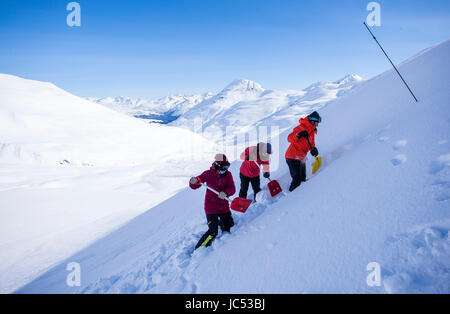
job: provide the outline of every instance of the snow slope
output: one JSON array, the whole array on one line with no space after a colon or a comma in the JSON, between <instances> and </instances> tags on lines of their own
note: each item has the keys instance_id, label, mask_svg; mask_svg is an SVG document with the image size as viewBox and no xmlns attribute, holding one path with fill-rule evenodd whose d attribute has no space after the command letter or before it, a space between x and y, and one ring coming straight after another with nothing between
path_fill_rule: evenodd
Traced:
<instances>
[{"instance_id":1,"label":"snow slope","mask_svg":"<svg viewBox=\"0 0 450 314\"><path fill-rule=\"evenodd\" d=\"M32 280L53 266L116 229L133 218L177 193L185 184L191 173L202 170L213 153L213 145L202 137L189 131L166 126L152 125L74 96L49 83L26 80L10 75L0 74L0 293L11 292Z\"/></svg>"},{"instance_id":2,"label":"snow slope","mask_svg":"<svg viewBox=\"0 0 450 314\"><path fill-rule=\"evenodd\" d=\"M137 164L145 162L159 163L176 155L184 155L188 152L197 154L197 149L209 146L207 140L186 130L164 127L145 123L70 94L49 83L27 80L9 75L0 74L0 161L9 162L17 161L50 164L97 165Z\"/></svg>"},{"instance_id":3,"label":"snow slope","mask_svg":"<svg viewBox=\"0 0 450 314\"><path fill-rule=\"evenodd\" d=\"M324 121L319 130L317 144L325 162L320 172L296 191L274 200L268 198L252 207L246 215L233 213L237 224L230 234L222 235L211 248L198 250L191 256L192 248L206 227L202 209L204 192L186 189L99 241L69 258L16 292L111 293L321 293L325 292L348 293L424 293L450 293L450 216L448 203L450 198L450 175L449 108L450 92L448 88L450 45L447 41L420 54L403 63L399 68L419 99L419 103L414 102L394 71L389 71L359 85L349 93L328 104L321 112ZM81 266L82 286L70 288L66 284L66 264L77 261ZM372 262L380 263L382 271L381 286L369 287L366 282L367 265ZM279 179L285 189L290 182L286 167L282 164L272 177ZM288 144L284 141L289 131L283 134L278 158L281 158ZM231 170L237 182L239 164L234 162Z\"/></svg>"},{"instance_id":4,"label":"snow slope","mask_svg":"<svg viewBox=\"0 0 450 314\"><path fill-rule=\"evenodd\" d=\"M266 90L259 84L249 80L237 80L233 82L218 94L197 105L173 122L170 125L179 126L203 134L208 138L220 142L224 139L225 145L234 145L234 138L263 126L269 127L276 126L279 132L285 131L298 121L298 116L320 109L328 102L344 94L364 80L360 76L354 75L349 75L344 78L335 82L319 82L314 84L302 91L296 91L292 90L284 91ZM275 130L273 136L279 135Z\"/></svg>"}]
</instances>

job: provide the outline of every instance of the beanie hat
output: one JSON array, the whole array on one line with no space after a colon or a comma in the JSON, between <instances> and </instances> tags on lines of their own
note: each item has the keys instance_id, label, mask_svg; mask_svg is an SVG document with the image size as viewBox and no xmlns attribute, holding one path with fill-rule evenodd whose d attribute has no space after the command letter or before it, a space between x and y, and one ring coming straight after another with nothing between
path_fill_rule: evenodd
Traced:
<instances>
[{"instance_id":1,"label":"beanie hat","mask_svg":"<svg viewBox=\"0 0 450 314\"><path fill-rule=\"evenodd\" d=\"M316 122L320 123L322 122L322 118L321 117L318 113L318 112L314 111L316 112L314 112L308 116L309 121L312 122Z\"/></svg>"}]
</instances>

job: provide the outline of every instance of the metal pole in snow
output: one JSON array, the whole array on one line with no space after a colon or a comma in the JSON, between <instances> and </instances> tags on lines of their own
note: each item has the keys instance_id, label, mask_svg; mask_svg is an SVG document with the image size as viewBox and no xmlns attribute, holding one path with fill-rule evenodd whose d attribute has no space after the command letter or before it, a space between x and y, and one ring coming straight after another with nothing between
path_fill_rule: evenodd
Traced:
<instances>
[{"instance_id":1,"label":"metal pole in snow","mask_svg":"<svg viewBox=\"0 0 450 314\"><path fill-rule=\"evenodd\" d=\"M418 101L418 100L400 73L385 51L372 32L367 25L365 21L363 24L365 25L367 29L370 33L381 49L392 65L402 80L405 85L408 89L411 94L414 98L417 103Z\"/></svg>"}]
</instances>

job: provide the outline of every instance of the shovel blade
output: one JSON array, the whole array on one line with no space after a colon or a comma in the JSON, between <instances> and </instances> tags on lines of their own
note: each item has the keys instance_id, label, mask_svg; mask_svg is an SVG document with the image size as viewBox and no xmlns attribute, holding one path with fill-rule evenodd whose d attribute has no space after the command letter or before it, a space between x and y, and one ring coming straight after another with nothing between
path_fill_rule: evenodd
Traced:
<instances>
[{"instance_id":1,"label":"shovel blade","mask_svg":"<svg viewBox=\"0 0 450 314\"><path fill-rule=\"evenodd\" d=\"M311 173L315 174L320 168L322 164L322 157L317 157L316 160L313 165L313 172Z\"/></svg>"},{"instance_id":2,"label":"shovel blade","mask_svg":"<svg viewBox=\"0 0 450 314\"><path fill-rule=\"evenodd\" d=\"M236 198L232 201L231 205L231 209L238 212L245 213L247 213L246 212L252 203L252 200L245 199L241 198Z\"/></svg>"},{"instance_id":3,"label":"shovel blade","mask_svg":"<svg viewBox=\"0 0 450 314\"><path fill-rule=\"evenodd\" d=\"M272 197L274 197L279 194L283 191L278 181L274 180L268 184L268 186L269 190Z\"/></svg>"}]
</instances>

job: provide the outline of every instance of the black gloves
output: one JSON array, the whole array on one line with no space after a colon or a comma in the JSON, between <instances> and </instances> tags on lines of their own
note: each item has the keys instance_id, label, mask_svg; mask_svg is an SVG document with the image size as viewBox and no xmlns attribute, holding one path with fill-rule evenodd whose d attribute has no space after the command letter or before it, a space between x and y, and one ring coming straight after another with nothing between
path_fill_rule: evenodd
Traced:
<instances>
[{"instance_id":1,"label":"black gloves","mask_svg":"<svg viewBox=\"0 0 450 314\"><path fill-rule=\"evenodd\" d=\"M269 179L270 177L270 173L266 172L264 174L264 178Z\"/></svg>"},{"instance_id":2,"label":"black gloves","mask_svg":"<svg viewBox=\"0 0 450 314\"><path fill-rule=\"evenodd\" d=\"M319 154L319 152L317 148L315 146L311 151L311 155L315 157L317 157Z\"/></svg>"},{"instance_id":3,"label":"black gloves","mask_svg":"<svg viewBox=\"0 0 450 314\"><path fill-rule=\"evenodd\" d=\"M300 140L302 138L307 138L309 135L307 131L305 131L307 130L303 131L297 134L297 138Z\"/></svg>"}]
</instances>

